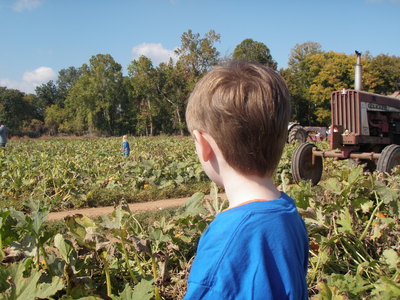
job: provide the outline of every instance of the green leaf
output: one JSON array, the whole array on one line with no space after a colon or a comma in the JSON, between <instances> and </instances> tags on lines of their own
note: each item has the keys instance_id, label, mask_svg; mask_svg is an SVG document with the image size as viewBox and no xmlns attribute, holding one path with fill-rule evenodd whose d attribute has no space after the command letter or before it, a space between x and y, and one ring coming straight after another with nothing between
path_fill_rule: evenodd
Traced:
<instances>
[{"instance_id":1,"label":"green leaf","mask_svg":"<svg viewBox=\"0 0 400 300\"><path fill-rule=\"evenodd\" d=\"M29 218L28 216L26 217L31 219L31 227L36 236L40 235L40 234L42 227L42 226L46 220L48 215L48 212L38 211L34 211Z\"/></svg>"},{"instance_id":2,"label":"green leaf","mask_svg":"<svg viewBox=\"0 0 400 300\"><path fill-rule=\"evenodd\" d=\"M58 277L52 277L51 283L41 283L37 285L35 291L34 290L35 298L33 299L40 298L48 298L48 297L53 295L58 291L64 288L64 284L62 278ZM32 295L32 290L28 291L28 289L26 295ZM22 300L23 299L28 299L26 298L21 295Z\"/></svg>"},{"instance_id":3,"label":"green leaf","mask_svg":"<svg viewBox=\"0 0 400 300\"><path fill-rule=\"evenodd\" d=\"M111 216L105 215L107 216L102 216L103 225L108 228L113 229L120 229L125 228L126 225L130 218L132 214L127 203L125 202L120 202L119 204L114 210Z\"/></svg>"},{"instance_id":4,"label":"green leaf","mask_svg":"<svg viewBox=\"0 0 400 300\"><path fill-rule=\"evenodd\" d=\"M372 240L375 240L381 237L382 236L382 232L380 226L374 226L373 229L373 233L371 237Z\"/></svg>"},{"instance_id":5,"label":"green leaf","mask_svg":"<svg viewBox=\"0 0 400 300\"><path fill-rule=\"evenodd\" d=\"M226 201L225 200L221 200L218 196L218 189L217 185L213 182L212 181L210 188L210 199L209 203L207 200L208 208L209 206L209 211L214 215L218 214L218 213L222 212L225 206Z\"/></svg>"},{"instance_id":6,"label":"green leaf","mask_svg":"<svg viewBox=\"0 0 400 300\"><path fill-rule=\"evenodd\" d=\"M119 300L132 300L134 295L134 291L133 290L129 284L130 283L126 283L125 286L124 290L120 293L119 297L113 295L112 298L112 299Z\"/></svg>"},{"instance_id":7,"label":"green leaf","mask_svg":"<svg viewBox=\"0 0 400 300\"><path fill-rule=\"evenodd\" d=\"M354 235L354 232L352 226L352 218L351 216L348 208L345 208L343 212L340 214L340 218L341 219L337 220L337 224L341 225L343 227L339 227L338 230L340 232L345 232L350 233Z\"/></svg>"},{"instance_id":8,"label":"green leaf","mask_svg":"<svg viewBox=\"0 0 400 300\"><path fill-rule=\"evenodd\" d=\"M386 277L381 277L374 285L375 289L373 290L371 294L378 297L376 298L378 299L399 299L400 297L400 288L398 284L392 280Z\"/></svg>"},{"instance_id":9,"label":"green leaf","mask_svg":"<svg viewBox=\"0 0 400 300\"><path fill-rule=\"evenodd\" d=\"M366 202L365 201L362 205L361 203L361 208L363 212L363 213L367 213L371 211L370 210L374 207L374 202L370 200Z\"/></svg>"},{"instance_id":10,"label":"green leaf","mask_svg":"<svg viewBox=\"0 0 400 300\"><path fill-rule=\"evenodd\" d=\"M341 295L340 296L340 292L337 287L334 287L328 286L328 284L324 282L319 282L318 285L319 294L315 295L310 299L315 300L345 300L346 298Z\"/></svg>"},{"instance_id":11,"label":"green leaf","mask_svg":"<svg viewBox=\"0 0 400 300\"><path fill-rule=\"evenodd\" d=\"M23 228L28 225L26 218L25 219L25 215L22 211L18 211L13 208L10 211L10 217L11 217L17 221L15 228Z\"/></svg>"},{"instance_id":12,"label":"green leaf","mask_svg":"<svg viewBox=\"0 0 400 300\"><path fill-rule=\"evenodd\" d=\"M10 213L10 211L0 211L0 261L3 261L5 254L2 249L3 245L3 239L6 239L5 235L6 236L8 235L9 229L5 225L3 229L3 227L4 223L8 217Z\"/></svg>"},{"instance_id":13,"label":"green leaf","mask_svg":"<svg viewBox=\"0 0 400 300\"><path fill-rule=\"evenodd\" d=\"M310 199L313 195L314 194L310 193L310 184L309 182L305 183L306 182L301 182L301 185L299 185L300 189L298 191L295 196L296 206L304 210L310 207Z\"/></svg>"},{"instance_id":14,"label":"green leaf","mask_svg":"<svg viewBox=\"0 0 400 300\"><path fill-rule=\"evenodd\" d=\"M6 282L6 281L10 283L10 286L4 294L6 299L13 299L34 300L38 298L47 298L55 294L65 286L61 278L57 277L51 277L51 283L40 283L39 281L42 275L39 271L35 269L31 270L31 273L29 277L23 277L25 269L25 261L20 262L10 266L6 269L0 271L0 280Z\"/></svg>"},{"instance_id":15,"label":"green leaf","mask_svg":"<svg viewBox=\"0 0 400 300\"><path fill-rule=\"evenodd\" d=\"M205 214L207 212L204 208L202 204L202 202L204 198L204 195L205 194L197 192L199 193L196 193L190 198L185 202L184 209L184 214L193 215Z\"/></svg>"},{"instance_id":16,"label":"green leaf","mask_svg":"<svg viewBox=\"0 0 400 300\"><path fill-rule=\"evenodd\" d=\"M55 247L59 250L61 256L68 264L73 265L75 264L77 255L76 254L75 250L72 244L69 240L65 240L63 236L61 236L63 235L58 233L54 238L54 243Z\"/></svg>"},{"instance_id":17,"label":"green leaf","mask_svg":"<svg viewBox=\"0 0 400 300\"><path fill-rule=\"evenodd\" d=\"M363 176L363 169L359 166L357 167L352 169L349 175L348 179L348 183L351 185L352 185L358 182L360 177Z\"/></svg>"},{"instance_id":18,"label":"green leaf","mask_svg":"<svg viewBox=\"0 0 400 300\"><path fill-rule=\"evenodd\" d=\"M387 185L380 182L377 182L376 187L377 192L380 197L384 202L386 204L388 204L392 202L397 202L399 198L399 194L398 190L390 188Z\"/></svg>"},{"instance_id":19,"label":"green leaf","mask_svg":"<svg viewBox=\"0 0 400 300\"><path fill-rule=\"evenodd\" d=\"M170 236L163 234L163 232L162 231L158 229L154 229L149 231L149 236L151 239L152 240L159 243L160 242L167 242L171 240Z\"/></svg>"},{"instance_id":20,"label":"green leaf","mask_svg":"<svg viewBox=\"0 0 400 300\"><path fill-rule=\"evenodd\" d=\"M218 189L217 185L213 182L211 183L210 192L210 196L211 200L215 202L218 201Z\"/></svg>"},{"instance_id":21,"label":"green leaf","mask_svg":"<svg viewBox=\"0 0 400 300\"><path fill-rule=\"evenodd\" d=\"M153 298L154 294L154 283L153 279L142 279L135 287L133 293L131 294L131 298L126 298L124 299L141 300L150 300Z\"/></svg>"},{"instance_id":22,"label":"green leaf","mask_svg":"<svg viewBox=\"0 0 400 300\"><path fill-rule=\"evenodd\" d=\"M320 251L317 256L311 257L311 259L310 260L314 262L315 264L319 263L317 264L321 267L325 265L328 261L329 260L329 256L327 252L325 251Z\"/></svg>"},{"instance_id":23,"label":"green leaf","mask_svg":"<svg viewBox=\"0 0 400 300\"><path fill-rule=\"evenodd\" d=\"M193 238L183 235L179 237L179 239L186 243L188 243L192 241L192 239Z\"/></svg>"},{"instance_id":24,"label":"green leaf","mask_svg":"<svg viewBox=\"0 0 400 300\"><path fill-rule=\"evenodd\" d=\"M0 211L0 230L2 229L4 222L8 217L10 215L10 211Z\"/></svg>"},{"instance_id":25,"label":"green leaf","mask_svg":"<svg viewBox=\"0 0 400 300\"><path fill-rule=\"evenodd\" d=\"M396 251L392 249L387 249L383 251L383 259L392 269L397 270L400 263L400 260L398 255Z\"/></svg>"},{"instance_id":26,"label":"green leaf","mask_svg":"<svg viewBox=\"0 0 400 300\"><path fill-rule=\"evenodd\" d=\"M89 248L94 249L96 248L96 241L94 241L94 237L99 235L96 232L97 227L93 221L89 218L85 216L81 215L76 215L65 218L65 222L68 227L70 234L75 237L78 243Z\"/></svg>"},{"instance_id":27,"label":"green leaf","mask_svg":"<svg viewBox=\"0 0 400 300\"><path fill-rule=\"evenodd\" d=\"M362 276L358 275L352 275L348 273L346 274L332 274L328 279L328 285L337 287L340 291L345 292L352 295L358 296L362 295L364 291L368 290L370 287L367 281L362 278Z\"/></svg>"},{"instance_id":28,"label":"green leaf","mask_svg":"<svg viewBox=\"0 0 400 300\"><path fill-rule=\"evenodd\" d=\"M341 192L341 186L342 186L340 182L336 178L332 177L331 177L322 184L324 187L326 189L336 194L340 194Z\"/></svg>"}]
</instances>

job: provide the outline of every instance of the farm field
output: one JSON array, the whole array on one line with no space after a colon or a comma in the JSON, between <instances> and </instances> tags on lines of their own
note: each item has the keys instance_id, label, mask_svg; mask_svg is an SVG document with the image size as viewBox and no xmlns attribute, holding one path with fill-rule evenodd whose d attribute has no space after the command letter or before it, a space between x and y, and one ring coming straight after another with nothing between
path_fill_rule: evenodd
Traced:
<instances>
[{"instance_id":1,"label":"farm field","mask_svg":"<svg viewBox=\"0 0 400 300\"><path fill-rule=\"evenodd\" d=\"M131 155L126 159L121 152L122 143L119 138L76 139L29 140L11 141L5 152L0 150L0 207L19 206L26 200L33 199L50 207L54 211L76 208L112 205L122 200L129 202L141 202L151 200L189 196L197 191L208 191L210 182L203 172L195 154L192 140L188 137L176 138L156 137L154 138L131 138L130 143L132 150Z\"/></svg>"},{"instance_id":2,"label":"farm field","mask_svg":"<svg viewBox=\"0 0 400 300\"><path fill-rule=\"evenodd\" d=\"M226 203L217 196L219 191L205 176L198 161L190 138L130 138L133 153L126 160L120 152L120 139L112 138L83 140L13 141L5 151L0 151L0 195L3 208L0 212L0 293L0 299L182 299L186 290L186 281L198 239L215 215L226 207ZM398 299L400 295L400 210L400 168L390 176L374 173L364 173L362 168L349 161L324 160L324 177L316 187L307 183L293 184L290 169L290 159L295 146L287 145L282 159L274 178L280 188L294 198L307 226L310 240L310 257L308 275L309 294L311 299ZM135 212L130 211L127 202L145 201L156 197L163 198L192 195L185 205L164 215L159 211L150 225ZM93 220L79 215L66 218L60 227L45 221L50 211L118 203L113 214Z\"/></svg>"}]
</instances>

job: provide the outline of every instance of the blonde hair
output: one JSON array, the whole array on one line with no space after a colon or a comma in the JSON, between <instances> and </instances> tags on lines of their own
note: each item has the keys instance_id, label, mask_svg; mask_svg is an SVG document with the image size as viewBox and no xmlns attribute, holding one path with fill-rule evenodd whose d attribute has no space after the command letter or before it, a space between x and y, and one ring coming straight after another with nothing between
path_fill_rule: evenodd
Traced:
<instances>
[{"instance_id":1,"label":"blonde hair","mask_svg":"<svg viewBox=\"0 0 400 300\"><path fill-rule=\"evenodd\" d=\"M122 137L123 141L127 141L127 135L125 135Z\"/></svg>"},{"instance_id":2,"label":"blonde hair","mask_svg":"<svg viewBox=\"0 0 400 300\"><path fill-rule=\"evenodd\" d=\"M197 130L206 132L213 137L229 165L243 174L263 176L272 174L278 165L287 137L287 128L290 116L290 97L286 84L281 76L276 71L259 64L240 61L232 61L228 65L215 67L204 76L197 84L189 98L186 113L186 119L189 131Z\"/></svg>"}]
</instances>

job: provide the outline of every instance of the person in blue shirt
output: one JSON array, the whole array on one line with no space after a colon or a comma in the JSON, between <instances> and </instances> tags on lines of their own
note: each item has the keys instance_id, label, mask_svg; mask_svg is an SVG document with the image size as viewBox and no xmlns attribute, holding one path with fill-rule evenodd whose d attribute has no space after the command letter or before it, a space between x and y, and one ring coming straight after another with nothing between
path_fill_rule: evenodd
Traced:
<instances>
[{"instance_id":1,"label":"person in blue shirt","mask_svg":"<svg viewBox=\"0 0 400 300\"><path fill-rule=\"evenodd\" d=\"M122 152L123 152L125 157L128 157L130 154L130 146L126 135L123 136L123 141Z\"/></svg>"},{"instance_id":2,"label":"person in blue shirt","mask_svg":"<svg viewBox=\"0 0 400 300\"><path fill-rule=\"evenodd\" d=\"M1 121L0 122L0 147L6 147L8 136L8 129L3 123L5 122Z\"/></svg>"},{"instance_id":3,"label":"person in blue shirt","mask_svg":"<svg viewBox=\"0 0 400 300\"><path fill-rule=\"evenodd\" d=\"M306 277L308 262L308 237L306 227L297 210L294 200L276 188L271 178L280 160L287 137L287 129L290 116L290 96L284 80L276 71L259 64L240 61L231 61L228 65L214 67L199 81L190 96L186 110L186 119L189 131L194 138L196 151L203 168L210 179L224 188L229 202L228 209L218 214L201 236L190 272L187 291L184 299L233 299L237 300L264 299L308 299Z\"/></svg>"}]
</instances>

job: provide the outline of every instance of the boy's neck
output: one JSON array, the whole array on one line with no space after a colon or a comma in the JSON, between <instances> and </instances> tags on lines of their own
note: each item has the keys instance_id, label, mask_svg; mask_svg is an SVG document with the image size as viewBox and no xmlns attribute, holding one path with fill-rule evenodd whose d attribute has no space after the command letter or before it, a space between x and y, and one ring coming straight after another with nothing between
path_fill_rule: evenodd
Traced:
<instances>
[{"instance_id":1,"label":"boy's neck","mask_svg":"<svg viewBox=\"0 0 400 300\"><path fill-rule=\"evenodd\" d=\"M253 175L245 175L236 170L226 161L224 156L218 146L213 137L207 133L194 130L195 142L196 150L201 163L206 173L215 183L224 187L229 203L230 208L252 200L260 199L265 200L272 200L280 198L281 194L275 186L271 176L266 176L262 177Z\"/></svg>"},{"instance_id":2,"label":"boy's neck","mask_svg":"<svg viewBox=\"0 0 400 300\"><path fill-rule=\"evenodd\" d=\"M260 177L252 175L243 175L237 172L233 172L224 178L224 186L225 190L229 203L229 208L231 208L252 200L273 200L281 198L281 193L276 187L273 182L271 177Z\"/></svg>"}]
</instances>

